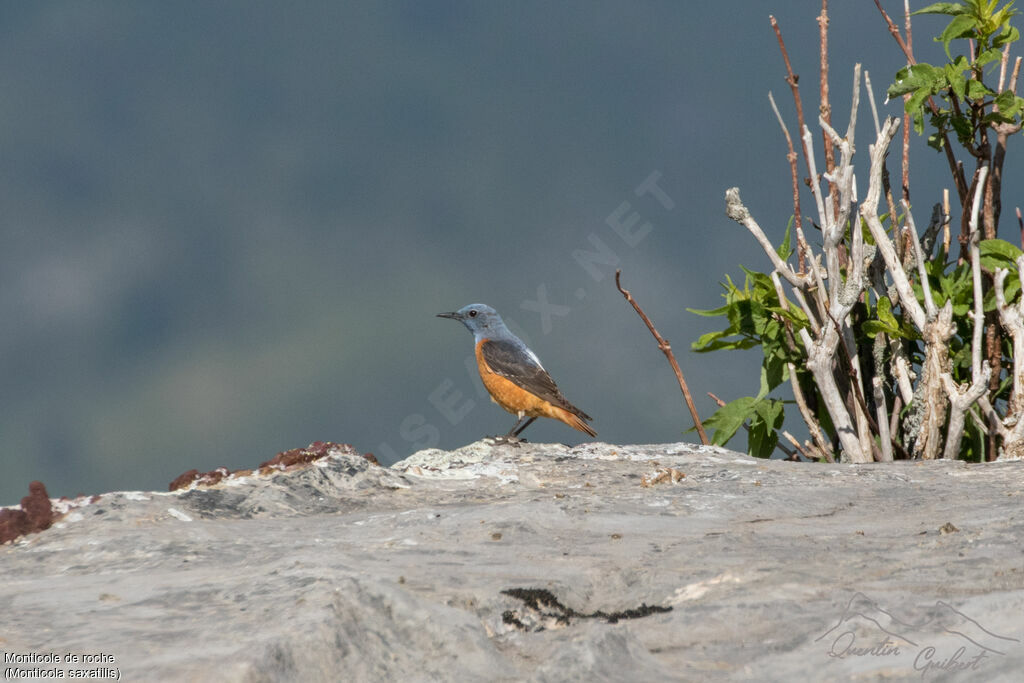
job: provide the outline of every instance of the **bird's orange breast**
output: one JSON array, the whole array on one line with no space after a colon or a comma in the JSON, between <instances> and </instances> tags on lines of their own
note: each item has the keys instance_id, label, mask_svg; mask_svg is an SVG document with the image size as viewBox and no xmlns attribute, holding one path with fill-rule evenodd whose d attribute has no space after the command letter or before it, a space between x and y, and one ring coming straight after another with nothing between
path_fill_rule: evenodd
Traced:
<instances>
[{"instance_id":1,"label":"bird's orange breast","mask_svg":"<svg viewBox=\"0 0 1024 683\"><path fill-rule=\"evenodd\" d=\"M483 355L481 347L488 340L484 339L476 344L475 351L479 372L484 385L494 401L505 410L513 414L531 417L547 417L569 423L569 413L563 409L552 404L517 385L511 380L501 375L494 373L488 365Z\"/></svg>"},{"instance_id":2,"label":"bird's orange breast","mask_svg":"<svg viewBox=\"0 0 1024 683\"><path fill-rule=\"evenodd\" d=\"M488 340L484 339L476 345L475 350L479 372L484 385L494 401L505 410L511 413L532 416L547 416L544 406L551 406L547 402L522 388L506 377L494 373L488 365L481 350L482 344Z\"/></svg>"}]
</instances>

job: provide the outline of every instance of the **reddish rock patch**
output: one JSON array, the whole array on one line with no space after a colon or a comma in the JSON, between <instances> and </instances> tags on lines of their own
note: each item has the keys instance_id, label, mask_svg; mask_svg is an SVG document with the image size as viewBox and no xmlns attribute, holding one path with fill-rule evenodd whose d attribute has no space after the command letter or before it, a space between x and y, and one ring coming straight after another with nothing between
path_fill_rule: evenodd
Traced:
<instances>
[{"instance_id":1,"label":"reddish rock patch","mask_svg":"<svg viewBox=\"0 0 1024 683\"><path fill-rule=\"evenodd\" d=\"M6 509L0 510L0 543L11 541L22 535L39 532L50 527L54 520L55 514L45 487L41 481L34 481L29 484L29 495L22 498L19 509Z\"/></svg>"},{"instance_id":2,"label":"reddish rock patch","mask_svg":"<svg viewBox=\"0 0 1024 683\"><path fill-rule=\"evenodd\" d=\"M332 442L317 441L304 448L292 449L278 453L275 457L259 465L259 471L265 474L272 470L285 470L308 464L327 456L331 450L339 450L344 454L362 456L374 464L380 465L372 453L362 454L350 444L340 444Z\"/></svg>"},{"instance_id":3,"label":"reddish rock patch","mask_svg":"<svg viewBox=\"0 0 1024 683\"><path fill-rule=\"evenodd\" d=\"M304 448L297 448L278 453L275 457L260 464L258 470L260 474L267 474L277 471L289 470L307 466L311 463L326 456L334 449L349 455L358 455L379 466L379 462L372 453L362 454L350 444L340 444L333 442L317 441ZM252 474L252 470L229 470L224 466L208 472L202 473L195 469L189 470L176 478L169 484L169 491L187 488L194 483L198 486L213 486L225 478L233 476L244 476Z\"/></svg>"}]
</instances>

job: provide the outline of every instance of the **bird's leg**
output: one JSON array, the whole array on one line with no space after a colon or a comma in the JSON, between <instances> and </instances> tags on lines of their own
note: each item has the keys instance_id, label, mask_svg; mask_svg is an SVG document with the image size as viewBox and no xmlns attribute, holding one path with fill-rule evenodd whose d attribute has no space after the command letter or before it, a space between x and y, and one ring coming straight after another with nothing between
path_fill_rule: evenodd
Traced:
<instances>
[{"instance_id":1,"label":"bird's leg","mask_svg":"<svg viewBox=\"0 0 1024 683\"><path fill-rule=\"evenodd\" d=\"M519 420L509 433L508 436L517 437L523 431L531 424L536 420L536 417L531 417L523 423L523 417Z\"/></svg>"},{"instance_id":2,"label":"bird's leg","mask_svg":"<svg viewBox=\"0 0 1024 683\"><path fill-rule=\"evenodd\" d=\"M513 438L518 434L517 430L524 421L525 420L525 416L523 417L518 417L517 421L509 431L504 435L506 439Z\"/></svg>"},{"instance_id":3,"label":"bird's leg","mask_svg":"<svg viewBox=\"0 0 1024 683\"><path fill-rule=\"evenodd\" d=\"M520 442L524 442L526 440L518 438L519 434L537 418L533 417L528 419L524 416L519 418L506 435L491 437L496 443L503 443L515 446L518 446Z\"/></svg>"}]
</instances>

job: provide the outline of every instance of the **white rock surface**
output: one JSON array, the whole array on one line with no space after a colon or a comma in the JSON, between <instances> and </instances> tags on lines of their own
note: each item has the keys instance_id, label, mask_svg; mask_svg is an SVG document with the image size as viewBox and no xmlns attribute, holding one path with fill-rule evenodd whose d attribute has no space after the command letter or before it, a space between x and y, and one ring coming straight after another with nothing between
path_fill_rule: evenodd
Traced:
<instances>
[{"instance_id":1,"label":"white rock surface","mask_svg":"<svg viewBox=\"0 0 1024 683\"><path fill-rule=\"evenodd\" d=\"M757 460L722 449L673 444L635 446L523 444L517 447L480 442L455 451L422 451L388 469L339 453L303 470L247 478L175 493L112 493L76 508L49 530L0 547L0 652L5 670L112 668L125 680L268 681L416 681L941 680L1020 681L1024 659L1024 463L901 462L887 465L817 465ZM64 662L66 654L97 655L97 663ZM31 663L52 653L62 661Z\"/></svg>"}]
</instances>

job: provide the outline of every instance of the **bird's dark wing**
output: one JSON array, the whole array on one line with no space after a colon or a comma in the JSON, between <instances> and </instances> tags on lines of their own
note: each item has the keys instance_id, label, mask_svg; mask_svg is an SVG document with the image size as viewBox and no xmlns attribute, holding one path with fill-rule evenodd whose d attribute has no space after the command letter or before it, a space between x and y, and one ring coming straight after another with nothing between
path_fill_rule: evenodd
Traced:
<instances>
[{"instance_id":1,"label":"bird's dark wing","mask_svg":"<svg viewBox=\"0 0 1024 683\"><path fill-rule=\"evenodd\" d=\"M547 372L513 342L500 340L486 340L480 345L480 350L487 365L493 372L508 379L521 388L550 403L588 420L592 419L569 402L562 394L553 380Z\"/></svg>"}]
</instances>

